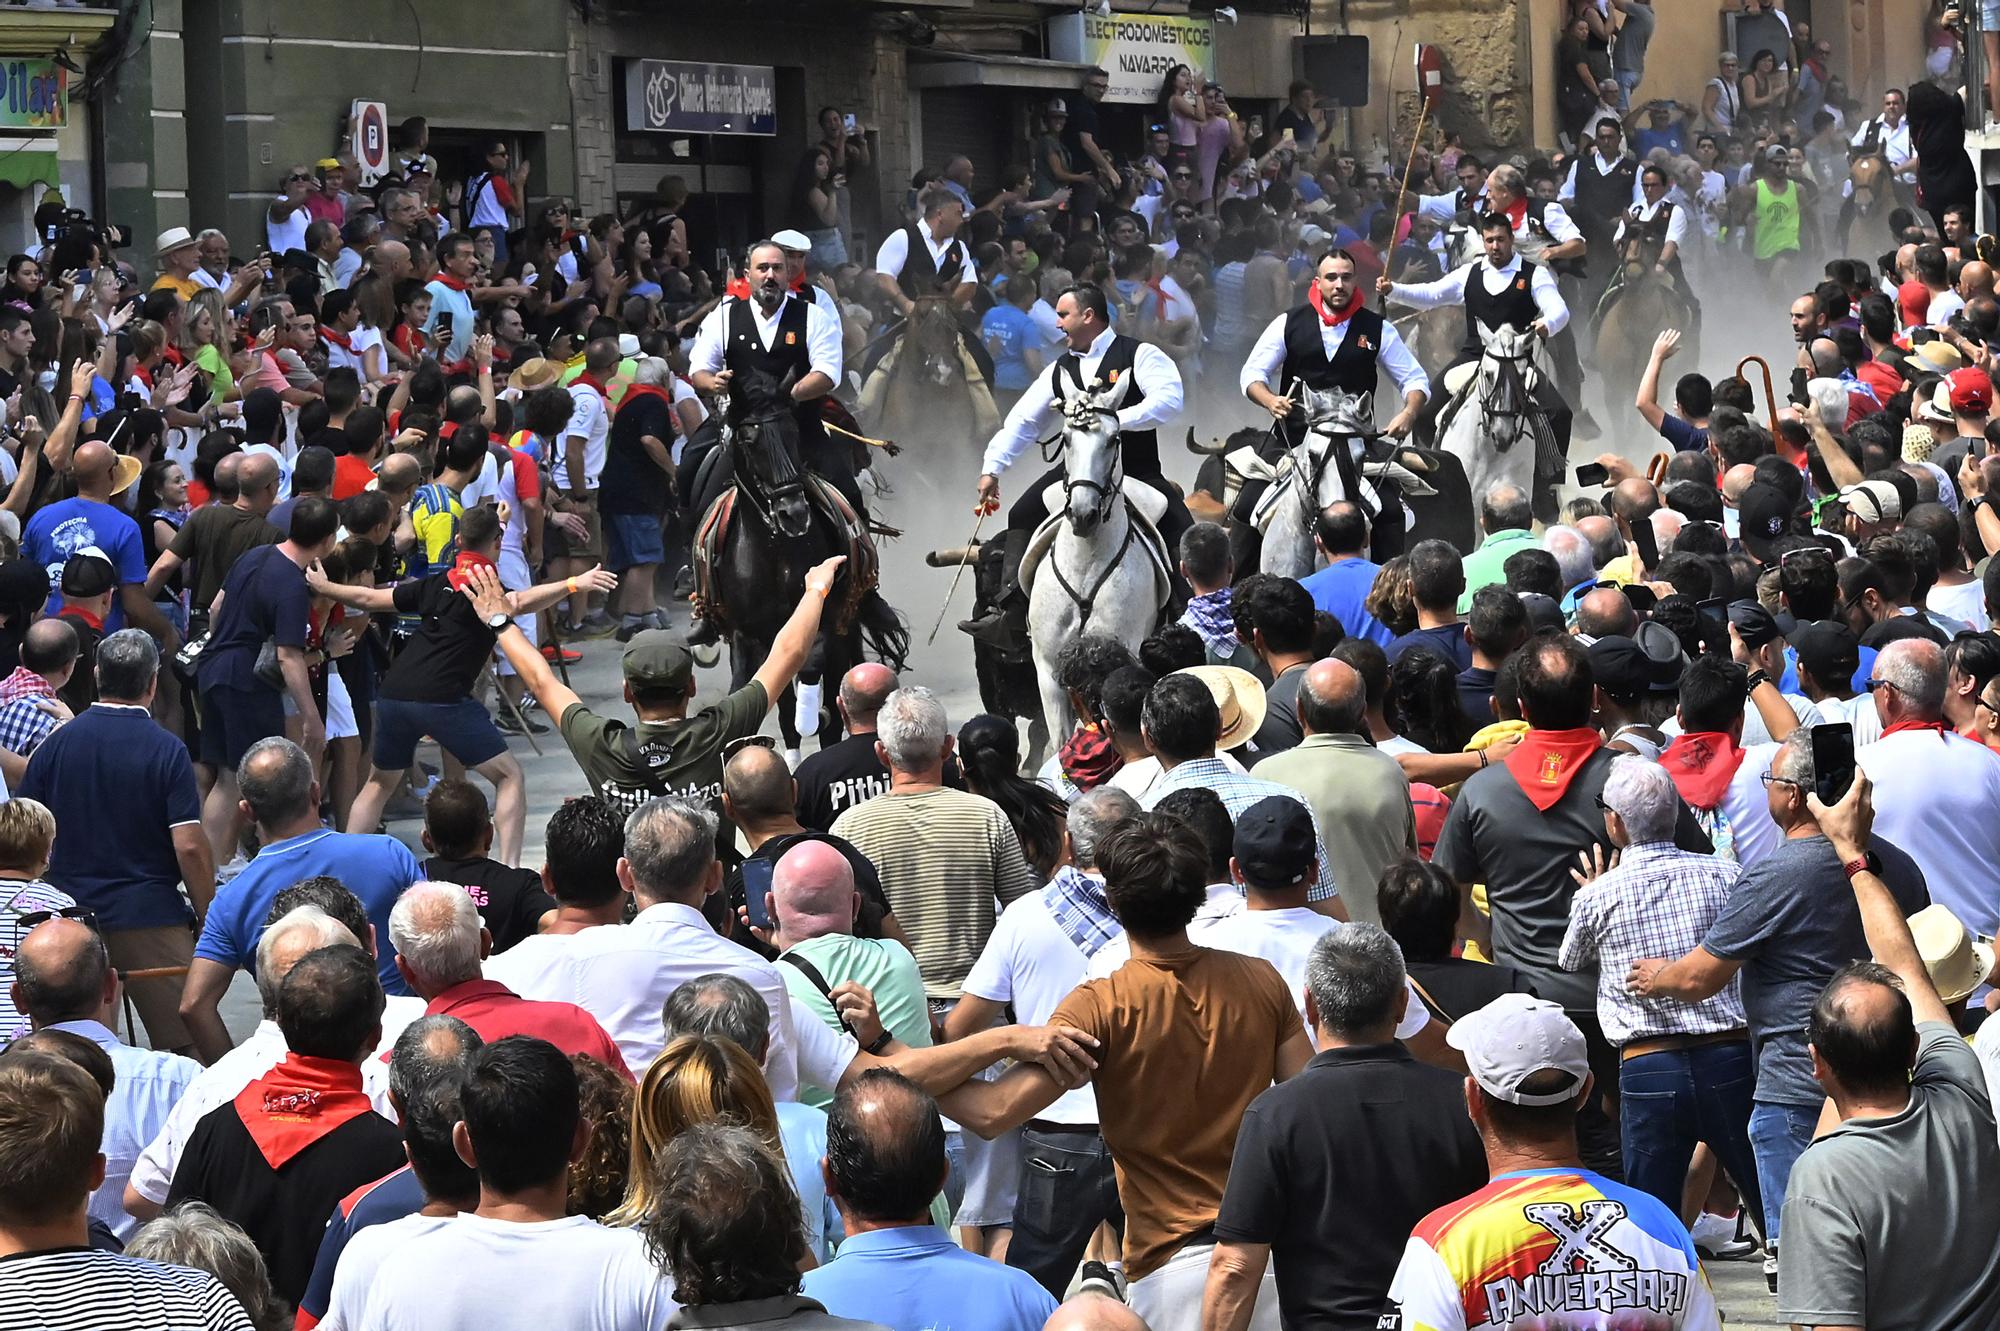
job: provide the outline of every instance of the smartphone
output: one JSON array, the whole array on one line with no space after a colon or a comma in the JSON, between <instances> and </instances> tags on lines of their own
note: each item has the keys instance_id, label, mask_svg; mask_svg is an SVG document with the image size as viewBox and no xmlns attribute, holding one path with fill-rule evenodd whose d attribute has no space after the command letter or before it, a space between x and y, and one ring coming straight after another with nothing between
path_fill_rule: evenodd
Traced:
<instances>
[{"instance_id":1,"label":"smartphone","mask_svg":"<svg viewBox=\"0 0 2000 1331\"><path fill-rule=\"evenodd\" d=\"M82 301L89 288L86 284L78 283L73 285L71 292L71 301L74 303Z\"/></svg>"},{"instance_id":2,"label":"smartphone","mask_svg":"<svg viewBox=\"0 0 2000 1331\"><path fill-rule=\"evenodd\" d=\"M1723 598L1717 597L1700 601L1697 608L1702 623L1703 637L1712 649L1727 651L1729 641L1728 632L1727 601Z\"/></svg>"},{"instance_id":3,"label":"smartphone","mask_svg":"<svg viewBox=\"0 0 2000 1331\"><path fill-rule=\"evenodd\" d=\"M848 113L843 116L843 124L845 132L851 135L857 133L859 129L858 117L852 113Z\"/></svg>"},{"instance_id":4,"label":"smartphone","mask_svg":"<svg viewBox=\"0 0 2000 1331\"><path fill-rule=\"evenodd\" d=\"M1644 616L1653 609L1658 599L1651 587L1642 583L1630 583L1622 585L1620 589L1636 613Z\"/></svg>"},{"instance_id":5,"label":"smartphone","mask_svg":"<svg viewBox=\"0 0 2000 1331\"><path fill-rule=\"evenodd\" d=\"M453 313L449 310L437 312L434 323L434 335L439 345L447 344L453 339L455 318Z\"/></svg>"},{"instance_id":6,"label":"smartphone","mask_svg":"<svg viewBox=\"0 0 2000 1331\"><path fill-rule=\"evenodd\" d=\"M1810 736L1815 778L1815 790L1822 802L1830 805L1843 798L1854 780L1856 768L1852 725L1846 723L1813 725Z\"/></svg>"},{"instance_id":7,"label":"smartphone","mask_svg":"<svg viewBox=\"0 0 2000 1331\"><path fill-rule=\"evenodd\" d=\"M1649 571L1658 565L1659 553L1654 529L1649 519L1641 519L1631 524L1632 542L1638 553L1643 568Z\"/></svg>"},{"instance_id":8,"label":"smartphone","mask_svg":"<svg viewBox=\"0 0 2000 1331\"><path fill-rule=\"evenodd\" d=\"M1608 469L1605 465L1593 462L1579 465L1575 470L1576 484L1580 486L1605 486L1608 482Z\"/></svg>"},{"instance_id":9,"label":"smartphone","mask_svg":"<svg viewBox=\"0 0 2000 1331\"><path fill-rule=\"evenodd\" d=\"M757 929L769 929L772 923L768 907L768 901L775 865L772 859L752 857L744 860L739 867L747 919Z\"/></svg>"}]
</instances>

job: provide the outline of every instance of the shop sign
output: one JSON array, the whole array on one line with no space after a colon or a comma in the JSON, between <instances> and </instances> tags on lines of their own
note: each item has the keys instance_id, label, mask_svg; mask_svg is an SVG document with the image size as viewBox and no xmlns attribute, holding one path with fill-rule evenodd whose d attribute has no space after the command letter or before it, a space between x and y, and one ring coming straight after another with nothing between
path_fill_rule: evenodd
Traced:
<instances>
[{"instance_id":1,"label":"shop sign","mask_svg":"<svg viewBox=\"0 0 2000 1331\"><path fill-rule=\"evenodd\" d=\"M68 71L49 58L13 58L0 61L0 74L4 74L4 85L0 85L0 127L15 129L48 129L66 125Z\"/></svg>"},{"instance_id":2,"label":"shop sign","mask_svg":"<svg viewBox=\"0 0 2000 1331\"><path fill-rule=\"evenodd\" d=\"M775 68L764 66L635 59L625 62L626 89L625 106L627 131L775 136Z\"/></svg>"},{"instance_id":3,"label":"shop sign","mask_svg":"<svg viewBox=\"0 0 2000 1331\"><path fill-rule=\"evenodd\" d=\"M1189 65L1199 83L1216 78L1214 25L1211 19L1180 15L1114 14L1100 15L1085 12L1062 15L1049 20L1049 50L1053 59L1102 68L1109 74L1110 85L1104 101L1121 104L1149 104L1157 101L1164 76L1176 65Z\"/></svg>"}]
</instances>

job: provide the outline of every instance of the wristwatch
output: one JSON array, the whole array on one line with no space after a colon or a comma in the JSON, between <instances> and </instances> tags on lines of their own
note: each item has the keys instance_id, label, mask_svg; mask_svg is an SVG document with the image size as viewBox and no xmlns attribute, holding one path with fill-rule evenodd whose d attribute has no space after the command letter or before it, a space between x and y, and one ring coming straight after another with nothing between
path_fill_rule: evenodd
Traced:
<instances>
[{"instance_id":1,"label":"wristwatch","mask_svg":"<svg viewBox=\"0 0 2000 1331\"><path fill-rule=\"evenodd\" d=\"M511 620L511 616L504 612L496 612L485 619L486 626L492 631L497 633L503 630Z\"/></svg>"}]
</instances>

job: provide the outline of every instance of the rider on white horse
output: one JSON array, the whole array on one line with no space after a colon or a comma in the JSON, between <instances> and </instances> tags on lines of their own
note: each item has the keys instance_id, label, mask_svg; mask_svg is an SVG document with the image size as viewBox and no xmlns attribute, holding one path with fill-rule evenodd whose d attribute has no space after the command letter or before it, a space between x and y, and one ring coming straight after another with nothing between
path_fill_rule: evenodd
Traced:
<instances>
[{"instance_id":1,"label":"rider on white horse","mask_svg":"<svg viewBox=\"0 0 2000 1331\"><path fill-rule=\"evenodd\" d=\"M1397 439L1408 434L1427 400L1430 381L1394 326L1364 304L1352 254L1336 247L1319 260L1307 303L1273 319L1252 347L1238 380L1245 395L1275 418L1283 452L1303 442L1307 424L1304 411L1292 395L1296 387L1373 395L1379 369L1386 369L1403 396L1404 406L1381 432ZM1329 460L1342 479L1345 496L1354 499L1363 493L1355 470L1365 444L1358 438L1334 450ZM1403 523L1400 503L1390 503L1386 513L1369 515L1376 528L1377 547L1399 553ZM1267 483L1260 481L1246 482L1233 514L1247 521Z\"/></svg>"},{"instance_id":2,"label":"rider on white horse","mask_svg":"<svg viewBox=\"0 0 2000 1331\"><path fill-rule=\"evenodd\" d=\"M1183 404L1183 384L1175 363L1161 349L1110 330L1106 294L1095 284L1078 284L1063 291L1056 303L1057 320L1069 346L1050 371L1027 387L987 446L977 494L981 508L991 512L1000 502L999 476L1027 451L1060 426L1069 399L1114 390L1123 474L1162 493L1168 506L1158 528L1170 552L1178 548L1179 535L1194 523L1181 498L1162 475L1156 428L1178 416ZM1051 468L1027 485L1009 509L1003 540L1002 588L989 614L959 623L960 630L999 647L1021 641L1026 629L1027 596L1019 584L1019 570L1033 533L1048 514L1043 495L1047 486L1064 481L1065 467L1059 457Z\"/></svg>"},{"instance_id":3,"label":"rider on white horse","mask_svg":"<svg viewBox=\"0 0 2000 1331\"><path fill-rule=\"evenodd\" d=\"M1467 317L1467 341L1440 379L1457 366L1478 362L1483 350L1481 327L1532 331L1546 340L1561 332L1571 315L1548 268L1527 261L1514 253L1515 225L1506 214L1489 214L1480 221L1484 257L1427 284L1401 284L1380 277L1376 288L1384 298L1422 309L1463 304ZM1546 413L1556 444L1567 453L1573 412L1558 393L1550 376L1542 375L1534 391L1535 400Z\"/></svg>"}]
</instances>

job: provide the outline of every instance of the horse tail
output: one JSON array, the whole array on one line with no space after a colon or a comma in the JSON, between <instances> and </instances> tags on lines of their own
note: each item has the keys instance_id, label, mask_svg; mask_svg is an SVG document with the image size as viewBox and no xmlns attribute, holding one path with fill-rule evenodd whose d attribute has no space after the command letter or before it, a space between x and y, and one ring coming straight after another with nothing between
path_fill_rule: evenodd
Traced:
<instances>
[{"instance_id":1,"label":"horse tail","mask_svg":"<svg viewBox=\"0 0 2000 1331\"><path fill-rule=\"evenodd\" d=\"M906 619L875 589L870 589L861 599L856 608L854 621L868 653L899 674L905 667L911 646L910 632Z\"/></svg>"}]
</instances>

